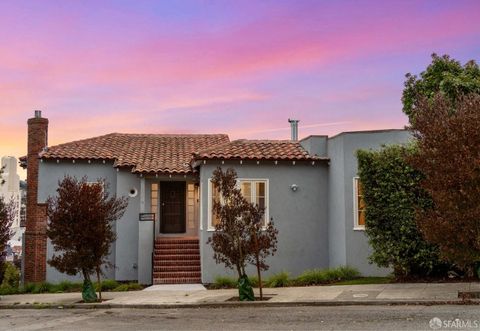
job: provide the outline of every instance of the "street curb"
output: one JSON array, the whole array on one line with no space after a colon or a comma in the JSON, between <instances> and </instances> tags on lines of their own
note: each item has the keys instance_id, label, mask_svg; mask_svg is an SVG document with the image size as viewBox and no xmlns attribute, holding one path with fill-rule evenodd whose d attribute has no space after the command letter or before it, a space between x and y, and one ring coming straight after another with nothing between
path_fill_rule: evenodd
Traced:
<instances>
[{"instance_id":1,"label":"street curb","mask_svg":"<svg viewBox=\"0 0 480 331\"><path fill-rule=\"evenodd\" d=\"M281 302L216 302L204 303L182 304L110 304L106 303L102 304L98 303L84 304L85 303L63 304L45 303L0 305L0 310L7 309L120 309L130 308L133 309L169 309L192 308L218 308L247 307L255 306L256 307L283 307L306 306L354 306L358 305L365 306L389 306L412 305L434 306L435 305L480 305L480 300L366 300L358 301L346 300L344 301L303 301Z\"/></svg>"}]
</instances>

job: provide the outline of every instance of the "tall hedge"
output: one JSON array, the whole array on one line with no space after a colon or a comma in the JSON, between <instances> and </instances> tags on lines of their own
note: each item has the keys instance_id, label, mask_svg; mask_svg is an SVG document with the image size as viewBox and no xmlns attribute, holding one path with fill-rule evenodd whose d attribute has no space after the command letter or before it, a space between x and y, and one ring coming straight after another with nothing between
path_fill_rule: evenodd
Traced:
<instances>
[{"instance_id":1,"label":"tall hedge","mask_svg":"<svg viewBox=\"0 0 480 331\"><path fill-rule=\"evenodd\" d=\"M390 145L378 151L369 151L361 150L357 152L360 180L363 186L363 193L366 206L366 233L373 251L370 261L381 267L392 267L396 277L423 276L443 271L445 266L439 259L438 249L424 240L419 232L415 219L415 207L423 208L432 202L420 187L419 182L423 175L406 164L405 157L415 152L414 145L408 146Z\"/></svg>"}]
</instances>

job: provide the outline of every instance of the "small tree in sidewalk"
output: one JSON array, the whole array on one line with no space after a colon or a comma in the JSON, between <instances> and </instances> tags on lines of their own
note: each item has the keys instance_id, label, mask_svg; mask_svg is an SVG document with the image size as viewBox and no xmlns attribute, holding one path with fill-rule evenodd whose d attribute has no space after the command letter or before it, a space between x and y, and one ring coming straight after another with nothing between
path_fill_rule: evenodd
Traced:
<instances>
[{"instance_id":1,"label":"small tree in sidewalk","mask_svg":"<svg viewBox=\"0 0 480 331\"><path fill-rule=\"evenodd\" d=\"M245 199L237 185L237 175L234 169L228 169L224 172L220 167L213 172L212 183L219 194L219 199L214 201L212 211L219 218L219 222L215 226L215 231L207 241L212 247L214 251L214 258L217 263L223 263L228 268L236 270L239 278L239 295L241 300L254 300L253 292L245 270L248 263L256 266L261 290L261 270L267 270L268 266L265 261L266 257L276 252L277 236L278 232L271 221L264 229L264 208L249 202Z\"/></svg>"},{"instance_id":2,"label":"small tree in sidewalk","mask_svg":"<svg viewBox=\"0 0 480 331\"><path fill-rule=\"evenodd\" d=\"M47 232L56 252L48 262L52 266L61 272L73 275L81 273L84 279L84 287L82 295L85 302L91 302L97 299L90 278L91 274L96 274L99 288L99 297L101 301L101 284L102 266L110 266L108 259L111 244L115 241L116 237L113 227L115 221L121 218L127 206L127 198L109 197L105 181L101 180L93 184L88 182L85 177L80 180L67 175L59 184L56 197L50 197L47 201L48 206L47 211L49 220Z\"/></svg>"}]
</instances>

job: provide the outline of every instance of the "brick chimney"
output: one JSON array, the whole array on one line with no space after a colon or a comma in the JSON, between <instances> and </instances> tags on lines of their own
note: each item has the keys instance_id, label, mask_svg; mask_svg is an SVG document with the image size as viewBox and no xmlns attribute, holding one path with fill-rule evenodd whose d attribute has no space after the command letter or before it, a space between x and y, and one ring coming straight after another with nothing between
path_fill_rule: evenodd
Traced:
<instances>
[{"instance_id":1,"label":"brick chimney","mask_svg":"<svg viewBox=\"0 0 480 331\"><path fill-rule=\"evenodd\" d=\"M41 111L36 110L33 118L28 119L28 143L27 166L27 194L26 217L25 244L24 255L25 253L24 278L24 282L38 282L45 281L46 277L46 256L47 252L46 219L46 204L38 204L38 184L39 162L39 153L47 146L48 130L48 119L42 118Z\"/></svg>"}]
</instances>

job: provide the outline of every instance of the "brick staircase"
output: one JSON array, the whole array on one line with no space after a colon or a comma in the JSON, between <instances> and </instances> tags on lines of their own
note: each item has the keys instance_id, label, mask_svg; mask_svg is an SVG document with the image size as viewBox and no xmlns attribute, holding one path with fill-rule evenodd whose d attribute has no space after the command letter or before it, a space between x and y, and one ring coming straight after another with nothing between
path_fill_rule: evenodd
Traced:
<instances>
[{"instance_id":1,"label":"brick staircase","mask_svg":"<svg viewBox=\"0 0 480 331\"><path fill-rule=\"evenodd\" d=\"M174 237L168 238L165 237L161 238L157 238L155 242L154 261L153 284L182 284L201 283L201 276L200 257L199 242L198 238L182 237Z\"/></svg>"}]
</instances>

